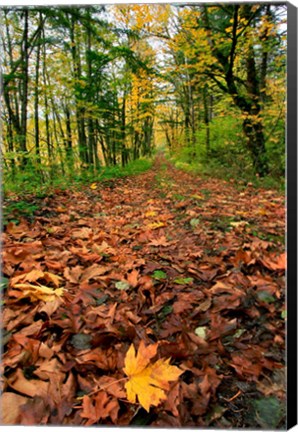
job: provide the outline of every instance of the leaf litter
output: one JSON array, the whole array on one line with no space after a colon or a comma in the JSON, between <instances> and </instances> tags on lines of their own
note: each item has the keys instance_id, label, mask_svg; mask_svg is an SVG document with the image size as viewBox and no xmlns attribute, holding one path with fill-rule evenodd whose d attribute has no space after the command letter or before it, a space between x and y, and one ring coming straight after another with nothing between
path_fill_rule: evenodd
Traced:
<instances>
[{"instance_id":1,"label":"leaf litter","mask_svg":"<svg viewBox=\"0 0 298 432\"><path fill-rule=\"evenodd\" d=\"M286 260L284 244L284 198L276 192L249 187L243 195L239 193L232 182L196 177L177 170L159 156L151 170L138 176L116 180L114 189L94 183L80 190L56 191L35 213L34 221L20 220L18 225L10 221L3 234L3 315L2 400L4 424L43 425L127 425L144 424L157 427L284 428L285 382L285 274ZM273 408L277 410L275 416L267 415Z\"/></svg>"}]
</instances>

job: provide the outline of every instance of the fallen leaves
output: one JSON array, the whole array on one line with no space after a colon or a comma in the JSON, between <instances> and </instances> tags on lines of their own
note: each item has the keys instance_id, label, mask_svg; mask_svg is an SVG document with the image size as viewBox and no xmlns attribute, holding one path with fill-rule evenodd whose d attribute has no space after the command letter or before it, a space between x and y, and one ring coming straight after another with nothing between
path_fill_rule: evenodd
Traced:
<instances>
[{"instance_id":1,"label":"fallen leaves","mask_svg":"<svg viewBox=\"0 0 298 432\"><path fill-rule=\"evenodd\" d=\"M107 393L103 391L98 392L96 396L92 397L85 395L83 398L82 408L84 408L80 414L81 417L87 419L86 426L89 426L109 417L116 423L119 406L118 402L115 400L111 400Z\"/></svg>"},{"instance_id":2,"label":"fallen leaves","mask_svg":"<svg viewBox=\"0 0 298 432\"><path fill-rule=\"evenodd\" d=\"M55 301L56 297L61 298L64 292L63 288L58 288L62 278L49 272L44 272L40 270L33 270L28 273L21 274L10 279L10 284L9 284L11 288L8 293L10 297L13 297L19 300L26 298L29 298L32 302L40 300L47 302ZM54 288L48 287L38 282L39 280L43 280L54 285ZM35 284L29 283L30 282L35 282Z\"/></svg>"},{"instance_id":3,"label":"fallen leaves","mask_svg":"<svg viewBox=\"0 0 298 432\"><path fill-rule=\"evenodd\" d=\"M24 377L22 370L18 368L11 376L8 381L8 385L13 389L22 394L26 396L32 397L39 396L47 396L49 388L49 383L39 380L29 380Z\"/></svg>"},{"instance_id":4,"label":"fallen leaves","mask_svg":"<svg viewBox=\"0 0 298 432\"><path fill-rule=\"evenodd\" d=\"M21 282L21 283L28 282L35 282L39 280L40 279L42 279L49 283L52 282L55 287L59 287L60 282L62 278L56 275L49 272L44 272L40 270L33 270L28 273L25 273L11 278L10 282L10 286L15 288L17 284Z\"/></svg>"},{"instance_id":5,"label":"fallen leaves","mask_svg":"<svg viewBox=\"0 0 298 432\"><path fill-rule=\"evenodd\" d=\"M242 427L258 425L258 421L248 425L245 411L256 386L259 392L267 397L272 395L271 382L282 404L285 396L284 383L277 381L276 374L284 367L285 311L285 280L286 257L281 239L284 234L283 198L273 191L256 191L252 186L241 195L231 184L215 179L199 178L175 171L170 165L163 172L163 191L156 186L156 174L161 172L158 162L154 169L135 178L117 180L112 188L88 185L82 190L58 192L50 198L46 197L40 211L31 223L23 219L19 225L9 223L3 235L3 339L3 390L4 406L14 405L11 414L5 413L4 424L24 424L99 425L133 426L142 421L151 426L180 427L232 427L236 418L231 409L237 409L237 426ZM170 365L169 357L176 366Z\"/></svg>"},{"instance_id":6,"label":"fallen leaves","mask_svg":"<svg viewBox=\"0 0 298 432\"><path fill-rule=\"evenodd\" d=\"M1 395L1 424L10 425L14 425L20 423L21 409L20 409L28 400L28 398L11 392L6 392Z\"/></svg>"},{"instance_id":7,"label":"fallen leaves","mask_svg":"<svg viewBox=\"0 0 298 432\"><path fill-rule=\"evenodd\" d=\"M286 254L284 253L277 256L274 254L272 254L262 257L260 260L264 266L270 269L271 270L277 271L280 270L285 270L286 266Z\"/></svg>"},{"instance_id":8,"label":"fallen leaves","mask_svg":"<svg viewBox=\"0 0 298 432\"><path fill-rule=\"evenodd\" d=\"M124 372L129 377L129 381L125 385L127 393L127 397L130 402L135 403L137 398L142 407L148 412L151 405L158 406L161 401L166 399L165 390L170 390L169 381L176 381L182 372L178 367L169 365L170 359L165 360L161 359L150 365L150 361L156 354L158 345L156 344L146 347L143 341L141 341L137 355L133 345L130 346L125 358L125 363Z\"/></svg>"},{"instance_id":9,"label":"fallen leaves","mask_svg":"<svg viewBox=\"0 0 298 432\"><path fill-rule=\"evenodd\" d=\"M165 226L165 223L163 222L153 222L148 224L147 223L147 227L154 230Z\"/></svg>"}]
</instances>

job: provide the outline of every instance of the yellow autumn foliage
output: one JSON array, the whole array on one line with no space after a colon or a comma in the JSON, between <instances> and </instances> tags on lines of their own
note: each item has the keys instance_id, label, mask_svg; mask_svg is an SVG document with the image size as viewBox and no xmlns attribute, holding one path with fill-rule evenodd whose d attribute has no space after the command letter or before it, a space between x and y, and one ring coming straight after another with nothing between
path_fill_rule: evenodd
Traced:
<instances>
[{"instance_id":1,"label":"yellow autumn foliage","mask_svg":"<svg viewBox=\"0 0 298 432\"><path fill-rule=\"evenodd\" d=\"M149 345L147 348L142 340L137 355L133 345L131 345L126 355L124 371L129 378L129 379L125 386L127 393L127 397L130 402L135 403L137 399L142 407L149 413L150 406L158 406L161 401L167 399L165 391L170 389L169 381L176 381L183 372L178 367L170 365L170 359L160 359L151 364L150 361L156 354L158 344Z\"/></svg>"}]
</instances>

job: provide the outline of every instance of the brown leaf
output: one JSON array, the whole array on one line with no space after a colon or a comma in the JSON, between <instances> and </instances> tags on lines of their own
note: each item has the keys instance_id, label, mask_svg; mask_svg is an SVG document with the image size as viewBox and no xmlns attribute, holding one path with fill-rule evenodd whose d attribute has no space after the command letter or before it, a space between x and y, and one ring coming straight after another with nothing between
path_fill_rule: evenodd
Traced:
<instances>
[{"instance_id":1,"label":"brown leaf","mask_svg":"<svg viewBox=\"0 0 298 432\"><path fill-rule=\"evenodd\" d=\"M24 327L17 333L20 335L29 336L33 335L38 334L41 329L43 325L43 321L41 320L39 320L32 323L32 324L26 327Z\"/></svg>"},{"instance_id":2,"label":"brown leaf","mask_svg":"<svg viewBox=\"0 0 298 432\"><path fill-rule=\"evenodd\" d=\"M110 395L118 399L123 399L126 397L126 393L123 388L123 382L122 384L113 378L105 375L97 379L97 383L98 387L102 389Z\"/></svg>"},{"instance_id":3,"label":"brown leaf","mask_svg":"<svg viewBox=\"0 0 298 432\"><path fill-rule=\"evenodd\" d=\"M6 227L6 232L11 235L15 238L18 239L22 237L26 236L26 232L28 231L29 227L28 223L23 219L17 226L14 222L9 222Z\"/></svg>"},{"instance_id":4,"label":"brown leaf","mask_svg":"<svg viewBox=\"0 0 298 432\"><path fill-rule=\"evenodd\" d=\"M46 396L49 388L49 384L43 381L33 379L29 380L24 377L22 370L19 367L9 378L7 381L10 387L24 395L32 397L37 396Z\"/></svg>"},{"instance_id":5,"label":"brown leaf","mask_svg":"<svg viewBox=\"0 0 298 432\"><path fill-rule=\"evenodd\" d=\"M282 253L282 254L277 256L274 254L267 255L260 259L260 261L263 265L269 269L274 271L277 270L285 270L286 266L286 253Z\"/></svg>"},{"instance_id":6,"label":"brown leaf","mask_svg":"<svg viewBox=\"0 0 298 432\"><path fill-rule=\"evenodd\" d=\"M8 425L15 425L20 423L21 409L20 411L21 406L25 404L28 400L28 398L16 394L11 392L4 392L1 396L1 424Z\"/></svg>"},{"instance_id":7,"label":"brown leaf","mask_svg":"<svg viewBox=\"0 0 298 432\"><path fill-rule=\"evenodd\" d=\"M63 303L63 301L61 298L57 297L51 302L40 302L40 303L37 308L38 312L41 313L41 312L45 312L49 318L52 316Z\"/></svg>"},{"instance_id":8,"label":"brown leaf","mask_svg":"<svg viewBox=\"0 0 298 432\"><path fill-rule=\"evenodd\" d=\"M167 399L164 406L166 411L170 411L175 417L179 417L179 412L178 407L180 404L180 397L179 399L180 393L180 382L176 382L169 391L167 395Z\"/></svg>"},{"instance_id":9,"label":"brown leaf","mask_svg":"<svg viewBox=\"0 0 298 432\"><path fill-rule=\"evenodd\" d=\"M3 258L5 263L7 261L13 264L19 264L23 262L27 257L34 258L38 258L42 256L41 252L43 251L43 246L41 241L34 241L36 242L15 244L7 248L3 252Z\"/></svg>"},{"instance_id":10,"label":"brown leaf","mask_svg":"<svg viewBox=\"0 0 298 432\"><path fill-rule=\"evenodd\" d=\"M72 283L79 283L81 277L83 272L83 267L81 266L76 266L71 268L67 267L64 270L64 274L63 272L64 277Z\"/></svg>"},{"instance_id":11,"label":"brown leaf","mask_svg":"<svg viewBox=\"0 0 298 432\"><path fill-rule=\"evenodd\" d=\"M128 272L127 279L128 283L134 288L138 285L139 273L139 271L134 269L129 274Z\"/></svg>"},{"instance_id":12,"label":"brown leaf","mask_svg":"<svg viewBox=\"0 0 298 432\"><path fill-rule=\"evenodd\" d=\"M58 376L59 374L64 377L64 374L60 374L61 366L57 358L51 358L53 359L48 359L43 362L34 372L34 374L42 380L47 380L54 376L52 375Z\"/></svg>"},{"instance_id":13,"label":"brown leaf","mask_svg":"<svg viewBox=\"0 0 298 432\"><path fill-rule=\"evenodd\" d=\"M92 397L85 395L83 398L83 402L82 406L83 410L80 414L82 418L87 418L86 426L89 426L98 422L99 420L108 418L109 417L116 423L119 407L119 403L115 400L111 400L105 391L100 391L97 395Z\"/></svg>"},{"instance_id":14,"label":"brown leaf","mask_svg":"<svg viewBox=\"0 0 298 432\"><path fill-rule=\"evenodd\" d=\"M110 270L110 267L102 266L101 266L97 264L93 264L93 265L84 270L81 276L80 282L83 283L83 282L88 281L92 279L96 279L97 277L102 275L106 273Z\"/></svg>"},{"instance_id":15,"label":"brown leaf","mask_svg":"<svg viewBox=\"0 0 298 432\"><path fill-rule=\"evenodd\" d=\"M203 379L199 384L199 386L201 393L204 397L209 397L210 393L210 389L211 387L208 379L208 375L205 375Z\"/></svg>"},{"instance_id":16,"label":"brown leaf","mask_svg":"<svg viewBox=\"0 0 298 432\"><path fill-rule=\"evenodd\" d=\"M150 243L147 244L150 246L156 246L154 247L162 246L166 247L167 246L177 243L177 241L167 241L166 237L163 235L156 239L152 239Z\"/></svg>"},{"instance_id":17,"label":"brown leaf","mask_svg":"<svg viewBox=\"0 0 298 432\"><path fill-rule=\"evenodd\" d=\"M37 396L32 399L28 399L26 403L20 407L20 418L21 416L20 423L22 425L30 425L34 426L39 425L44 425L48 424L49 416L50 418L51 411L50 407L46 400L42 398Z\"/></svg>"},{"instance_id":18,"label":"brown leaf","mask_svg":"<svg viewBox=\"0 0 298 432\"><path fill-rule=\"evenodd\" d=\"M71 235L72 235L72 238L77 239L89 239L92 235L92 229L90 228L85 227L78 230L74 230Z\"/></svg>"}]
</instances>

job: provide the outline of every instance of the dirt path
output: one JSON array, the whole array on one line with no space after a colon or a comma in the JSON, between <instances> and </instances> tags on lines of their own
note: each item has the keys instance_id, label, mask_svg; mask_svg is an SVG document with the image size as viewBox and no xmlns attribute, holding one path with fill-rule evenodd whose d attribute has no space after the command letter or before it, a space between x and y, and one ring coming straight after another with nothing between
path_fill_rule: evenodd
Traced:
<instances>
[{"instance_id":1,"label":"dirt path","mask_svg":"<svg viewBox=\"0 0 298 432\"><path fill-rule=\"evenodd\" d=\"M242 188L221 180L198 178L175 169L160 157L150 171L135 177L112 181L73 192L60 192L43 200L31 224L24 220L18 225L9 224L4 234L3 275L11 281L4 294L3 337L5 352L3 357L5 402L16 407L11 421L24 424L113 425L192 426L281 428L284 424L284 348L285 310L284 199L274 191L255 190L250 184ZM147 344L159 342L158 356L171 358L184 372L170 390L167 401L147 413L137 405L128 404L122 383L110 384L124 377L123 361L131 342L137 347L142 339ZM45 294L32 294L41 284L48 287L63 287L63 296L49 302Z\"/></svg>"}]
</instances>

